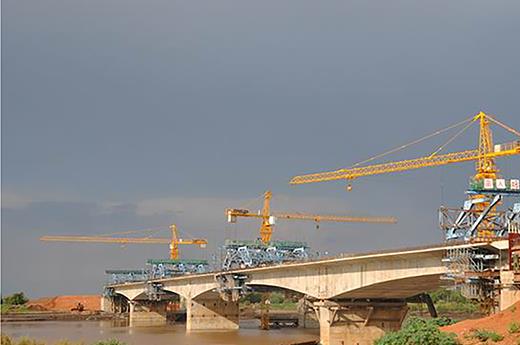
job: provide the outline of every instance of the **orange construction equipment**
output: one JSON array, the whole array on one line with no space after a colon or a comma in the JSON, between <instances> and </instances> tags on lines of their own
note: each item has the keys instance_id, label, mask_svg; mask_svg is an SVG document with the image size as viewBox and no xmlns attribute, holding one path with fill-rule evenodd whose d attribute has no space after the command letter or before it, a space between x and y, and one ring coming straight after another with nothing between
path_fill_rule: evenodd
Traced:
<instances>
[{"instance_id":1,"label":"orange construction equipment","mask_svg":"<svg viewBox=\"0 0 520 345\"><path fill-rule=\"evenodd\" d=\"M197 245L204 249L208 242L204 239L180 239L178 233L176 225L173 224L169 226L172 236L171 238L139 237L119 237L95 236L44 236L39 239L42 241L73 242L102 243L136 244L170 244L170 259L174 260L179 259L179 245ZM127 231L113 234L126 234L131 233L142 232L144 231Z\"/></svg>"},{"instance_id":2,"label":"orange construction equipment","mask_svg":"<svg viewBox=\"0 0 520 345\"><path fill-rule=\"evenodd\" d=\"M520 140L502 144L494 144L490 123L494 123L520 138L520 132L506 125L483 112L479 112L477 115L456 124L435 132L422 138L370 158L349 168L334 171L310 174L293 177L290 184L300 184L339 180L352 180L359 177L418 169L425 167L438 166L467 161L476 161L476 171L472 180L473 184L480 183L485 184L486 180L493 182L498 176L498 169L495 162L496 158L520 154ZM461 129L445 143L428 156L409 160L398 161L362 166L366 163L395 152L449 130L464 125ZM479 132L478 145L476 149L444 154L437 154L442 150L459 135L477 121L479 125ZM478 213L482 219L487 215L496 213L495 207L501 196L497 196L496 202L485 201L476 203L473 212ZM482 220L478 225L478 238L492 237L493 224L489 220ZM485 196L477 192L469 197L474 201L479 201ZM350 183L346 190L352 190Z\"/></svg>"},{"instance_id":3,"label":"orange construction equipment","mask_svg":"<svg viewBox=\"0 0 520 345\"><path fill-rule=\"evenodd\" d=\"M260 237L263 243L266 244L270 242L276 218L298 220L310 220L318 223L322 221L335 222L346 222L369 223L396 223L397 219L394 217L363 217L349 216L327 215L323 215L300 213L271 213L270 202L272 198L272 192L268 190L264 194L263 206L262 210L257 213L252 212L246 209L236 209L232 208L226 209L225 213L228 218L228 222L232 223L236 222L237 217L246 217L261 218Z\"/></svg>"},{"instance_id":4,"label":"orange construction equipment","mask_svg":"<svg viewBox=\"0 0 520 345\"><path fill-rule=\"evenodd\" d=\"M495 162L495 158L520 154L520 140L498 145L493 145L492 132L489 126L491 122L520 137L520 132L506 125L482 112L471 118L436 132L407 144L378 155L356 164L352 167L333 171L294 176L289 183L294 184L302 184L338 180L352 180L359 177L396 172L468 161L477 161L475 179L489 178L495 179L498 171ZM390 162L372 165L358 166L390 154L456 127L466 123L463 129L428 156L409 160ZM444 154L438 154L448 144L475 122L479 122L480 130L478 148L464 151ZM351 189L350 185L346 188Z\"/></svg>"}]
</instances>

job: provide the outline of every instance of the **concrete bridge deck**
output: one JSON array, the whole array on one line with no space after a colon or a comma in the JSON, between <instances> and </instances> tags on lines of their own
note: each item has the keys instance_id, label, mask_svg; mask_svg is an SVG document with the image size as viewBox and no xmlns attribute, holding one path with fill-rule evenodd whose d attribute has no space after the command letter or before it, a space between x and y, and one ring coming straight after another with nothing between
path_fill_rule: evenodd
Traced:
<instances>
[{"instance_id":1,"label":"concrete bridge deck","mask_svg":"<svg viewBox=\"0 0 520 345\"><path fill-rule=\"evenodd\" d=\"M457 248L471 248L483 246L498 247L494 244L476 243L477 244L441 245L348 255L312 261L228 271L223 271L161 279L144 282L110 285L114 293L124 296L132 303L137 303L146 298L147 289L152 283L159 284L163 290L180 296L186 301L187 311L187 330L218 329L238 329L238 292L245 285L252 288L279 288L301 293L314 302L313 306L320 324L320 336L322 344L344 345L349 344L368 345L387 331L399 328L407 312L406 299L438 288L442 283L441 277L447 270L442 260L447 250Z\"/></svg>"}]
</instances>

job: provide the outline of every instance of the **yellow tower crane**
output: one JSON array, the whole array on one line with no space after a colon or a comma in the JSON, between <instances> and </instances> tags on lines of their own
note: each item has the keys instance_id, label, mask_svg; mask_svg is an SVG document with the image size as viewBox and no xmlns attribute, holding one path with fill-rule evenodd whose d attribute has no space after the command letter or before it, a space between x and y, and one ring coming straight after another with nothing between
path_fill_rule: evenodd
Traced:
<instances>
[{"instance_id":1,"label":"yellow tower crane","mask_svg":"<svg viewBox=\"0 0 520 345\"><path fill-rule=\"evenodd\" d=\"M352 180L359 177L396 172L468 161L477 161L475 179L489 178L493 179L497 177L498 170L495 163L495 158L520 154L520 140L504 144L494 145L490 121L495 124L520 137L520 132L504 124L483 112L481 112L471 118L394 149L373 157L365 161L356 164L352 167L331 171L296 176L291 179L290 184L301 184L339 180ZM463 124L467 125L454 136L428 156L408 160L389 162L372 165L358 166L395 152ZM437 154L448 144L475 122L479 122L480 129L478 147L475 149L444 154ZM352 189L349 184L346 189Z\"/></svg>"},{"instance_id":2,"label":"yellow tower crane","mask_svg":"<svg viewBox=\"0 0 520 345\"><path fill-rule=\"evenodd\" d=\"M260 237L263 243L266 244L270 242L276 218L282 219L303 220L310 220L318 223L322 221L335 222L346 222L369 223L396 223L397 219L394 217L361 217L349 216L327 215L323 215L300 213L271 213L270 203L272 198L272 192L268 190L263 195L263 209L257 213L252 212L247 209L241 209L229 208L225 210L225 213L228 218L228 222L235 223L238 217L249 217L262 219L260 230Z\"/></svg>"},{"instance_id":3,"label":"yellow tower crane","mask_svg":"<svg viewBox=\"0 0 520 345\"><path fill-rule=\"evenodd\" d=\"M171 234L171 238L141 237L112 237L100 235L101 236L44 236L39 239L42 241L67 242L100 243L116 243L125 245L126 244L169 244L170 250L170 259L175 260L179 259L179 245L197 245L204 249L208 242L204 239L180 239L178 233L176 225L172 223L169 227ZM119 234L119 235L139 232L143 231L125 231L127 232L122 232L110 234L111 235Z\"/></svg>"},{"instance_id":4,"label":"yellow tower crane","mask_svg":"<svg viewBox=\"0 0 520 345\"><path fill-rule=\"evenodd\" d=\"M334 171L295 176L289 183L294 184L302 184L338 180L352 180L359 177L404 171L426 167L438 166L468 161L476 161L476 172L472 179L474 184L487 180L491 181L497 179L499 171L495 162L496 158L520 154L520 140L502 144L494 145L492 131L490 127L491 122L520 137L520 132L504 124L493 117L480 111L478 114L466 120L438 131L419 139L363 161L354 165L353 167ZM466 125L445 143L428 156L407 160L397 161L371 165L362 165L369 162L400 150L463 124ZM495 200L490 202L479 192L470 197L475 205L473 212L480 217L471 229L476 231L478 238L488 238L493 236L494 223L486 217L496 215L496 207L501 197L497 196ZM478 145L477 149L442 154L438 154L441 150L475 122L479 122L479 132ZM346 190L352 190L350 183Z\"/></svg>"}]
</instances>

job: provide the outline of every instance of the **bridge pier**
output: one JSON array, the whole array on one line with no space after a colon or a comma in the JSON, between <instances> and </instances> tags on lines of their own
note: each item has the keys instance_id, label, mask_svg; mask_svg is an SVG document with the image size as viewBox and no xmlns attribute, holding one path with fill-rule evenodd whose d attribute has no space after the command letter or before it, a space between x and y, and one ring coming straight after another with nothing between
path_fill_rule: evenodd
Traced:
<instances>
[{"instance_id":1,"label":"bridge pier","mask_svg":"<svg viewBox=\"0 0 520 345\"><path fill-rule=\"evenodd\" d=\"M204 330L235 330L239 328L239 306L238 301L225 301L221 299L219 294L215 292L208 292L199 297L187 299L186 301L187 317L186 327L187 331Z\"/></svg>"},{"instance_id":2,"label":"bridge pier","mask_svg":"<svg viewBox=\"0 0 520 345\"><path fill-rule=\"evenodd\" d=\"M407 313L408 309L407 305L402 301L390 302L380 301L376 302L338 301L325 300L314 303L314 306L320 326L320 345L373 345L374 341L381 337L387 332L399 329Z\"/></svg>"},{"instance_id":3,"label":"bridge pier","mask_svg":"<svg viewBox=\"0 0 520 345\"><path fill-rule=\"evenodd\" d=\"M104 294L101 299L100 306L100 310L110 313L121 314L129 312L129 304L128 299L121 295L115 295L109 296Z\"/></svg>"},{"instance_id":4,"label":"bridge pier","mask_svg":"<svg viewBox=\"0 0 520 345\"><path fill-rule=\"evenodd\" d=\"M139 300L137 301L129 301L129 324L131 327L138 326L156 326L165 325L167 322L167 309L168 301L143 301Z\"/></svg>"},{"instance_id":5,"label":"bridge pier","mask_svg":"<svg viewBox=\"0 0 520 345\"><path fill-rule=\"evenodd\" d=\"M502 286L500 293L499 308L502 311L508 308L520 300L520 286L517 284L515 284L515 276L514 271L502 271L500 274L500 278Z\"/></svg>"}]
</instances>

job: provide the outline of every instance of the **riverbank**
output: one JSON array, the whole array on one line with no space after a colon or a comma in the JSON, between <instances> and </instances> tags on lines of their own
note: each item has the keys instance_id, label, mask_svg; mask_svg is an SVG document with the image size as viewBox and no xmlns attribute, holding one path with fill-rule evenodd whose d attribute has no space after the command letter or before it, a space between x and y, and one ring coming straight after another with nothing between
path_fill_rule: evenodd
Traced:
<instances>
[{"instance_id":1,"label":"riverbank","mask_svg":"<svg viewBox=\"0 0 520 345\"><path fill-rule=\"evenodd\" d=\"M446 326L440 329L445 332L451 332L456 334L460 343L464 345L468 345L481 344L487 341L486 337L491 340L495 339L502 345L516 345L520 344L520 302L518 302L502 312L478 319L461 321L449 326Z\"/></svg>"},{"instance_id":2,"label":"riverbank","mask_svg":"<svg viewBox=\"0 0 520 345\"><path fill-rule=\"evenodd\" d=\"M80 310L95 312L101 310L101 303L102 295L57 295L59 296L44 297L30 300L25 304L29 310L48 311L68 311L82 309Z\"/></svg>"},{"instance_id":3,"label":"riverbank","mask_svg":"<svg viewBox=\"0 0 520 345\"><path fill-rule=\"evenodd\" d=\"M121 316L113 313L95 312L68 312L46 311L26 311L22 312L14 312L2 313L0 317L0 322L20 322L53 321L95 321L121 319Z\"/></svg>"}]
</instances>

